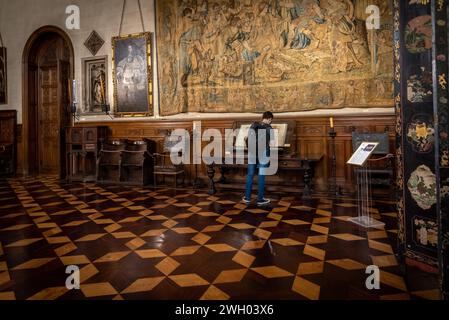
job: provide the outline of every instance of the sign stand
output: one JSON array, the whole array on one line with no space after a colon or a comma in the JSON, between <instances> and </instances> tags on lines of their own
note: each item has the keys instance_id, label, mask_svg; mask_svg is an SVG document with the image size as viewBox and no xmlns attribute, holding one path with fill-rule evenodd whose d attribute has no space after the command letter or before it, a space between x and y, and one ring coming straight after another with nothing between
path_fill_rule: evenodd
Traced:
<instances>
[{"instance_id":1,"label":"sign stand","mask_svg":"<svg viewBox=\"0 0 449 320\"><path fill-rule=\"evenodd\" d=\"M357 174L357 191L358 213L358 217L350 218L349 221L366 228L380 228L386 225L383 222L376 220L372 217L372 197L370 180L371 182L371 177L368 160L379 143L373 142L363 142L360 146L354 153L351 158L347 163L358 167Z\"/></svg>"}]
</instances>

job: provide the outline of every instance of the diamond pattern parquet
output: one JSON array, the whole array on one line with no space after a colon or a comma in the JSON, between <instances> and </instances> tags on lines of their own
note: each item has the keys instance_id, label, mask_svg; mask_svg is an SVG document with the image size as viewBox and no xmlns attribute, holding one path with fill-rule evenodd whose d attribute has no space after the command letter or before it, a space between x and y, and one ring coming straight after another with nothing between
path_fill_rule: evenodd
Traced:
<instances>
[{"instance_id":1,"label":"diamond pattern parquet","mask_svg":"<svg viewBox=\"0 0 449 320\"><path fill-rule=\"evenodd\" d=\"M349 218L357 215L355 200L346 199L332 200L323 197L304 202L293 196L276 195L273 204L267 208L248 207L240 203L241 194L230 192L222 193L212 196L202 192L117 186L101 186L94 184L66 184L52 177L40 177L33 179L15 179L0 181L0 300L21 299L295 299L431 299L438 295L431 281L409 290L407 282L401 275L395 253L396 233L397 229L393 203L376 201L372 209L387 225L384 229L364 229L349 222ZM365 288L366 266L374 264L381 268L381 290L370 291ZM81 290L68 290L65 286L68 265L76 265L80 268Z\"/></svg>"}]
</instances>

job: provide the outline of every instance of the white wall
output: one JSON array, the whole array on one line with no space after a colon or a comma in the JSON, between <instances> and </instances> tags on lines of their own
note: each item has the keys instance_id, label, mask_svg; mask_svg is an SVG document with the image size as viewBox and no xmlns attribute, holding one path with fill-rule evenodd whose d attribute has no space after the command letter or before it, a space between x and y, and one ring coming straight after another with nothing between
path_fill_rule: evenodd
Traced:
<instances>
[{"instance_id":1,"label":"white wall","mask_svg":"<svg viewBox=\"0 0 449 320\"><path fill-rule=\"evenodd\" d=\"M75 56L75 77L80 85L82 76L81 65L81 59L92 56L84 44L91 31L95 29L106 42L96 56L108 55L109 61L109 102L113 104L112 75L112 61L111 37L118 36L123 0L0 0L0 31L8 51L8 105L0 105L0 109L18 109L18 122L22 123L22 56L24 47L28 39L35 30L46 25L53 25L61 28L68 34L73 44ZM393 108L374 108L364 109L318 110L307 112L290 113L285 115L304 116L324 115L391 114L395 113ZM127 0L127 5L122 34L138 33L142 31L138 9L137 0ZM80 9L81 19L81 30L66 30L65 23L67 16L65 12L66 7L71 4L78 5ZM154 0L141 0L146 31L155 32ZM249 116L249 114L184 114L166 118L189 119L198 119L207 118ZM158 119L158 101L157 72L154 68L154 91L155 119ZM93 121L110 120L107 116L83 117L80 121ZM157 67L155 53L153 65ZM77 100L83 101L80 95ZM117 119L114 121L121 121L124 119ZM80 86L79 95L82 91Z\"/></svg>"},{"instance_id":2,"label":"white wall","mask_svg":"<svg viewBox=\"0 0 449 320\"><path fill-rule=\"evenodd\" d=\"M0 109L18 109L18 122L22 123L22 57L24 46L33 32L42 26L51 25L61 28L68 34L74 48L75 60L75 77L80 85L82 76L81 65L81 59L92 55L83 44L92 31L96 30L105 42L105 43L96 56L108 55L109 85L109 102L113 102L112 77L112 59L111 38L118 35L123 4L123 0L0 0L0 29L5 47L7 47L8 71L8 105L0 105ZM122 31L123 35L142 32L137 0L127 0ZM81 30L67 30L65 25L68 16L65 12L67 6L73 4L79 6L81 17ZM154 32L154 0L141 0L144 22L146 31ZM155 85L155 105L158 105L157 85ZM78 100L82 102L80 88ZM156 59L156 55L154 55L154 66ZM155 81L157 80L155 71Z\"/></svg>"}]
</instances>

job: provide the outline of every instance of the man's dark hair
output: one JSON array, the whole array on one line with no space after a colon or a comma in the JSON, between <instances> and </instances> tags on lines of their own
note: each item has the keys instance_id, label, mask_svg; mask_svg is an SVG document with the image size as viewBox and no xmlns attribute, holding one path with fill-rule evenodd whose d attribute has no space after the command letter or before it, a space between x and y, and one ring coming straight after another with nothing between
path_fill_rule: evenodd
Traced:
<instances>
[{"instance_id":1,"label":"man's dark hair","mask_svg":"<svg viewBox=\"0 0 449 320\"><path fill-rule=\"evenodd\" d=\"M267 111L263 113L262 119L273 119L274 117L273 113L269 111Z\"/></svg>"}]
</instances>

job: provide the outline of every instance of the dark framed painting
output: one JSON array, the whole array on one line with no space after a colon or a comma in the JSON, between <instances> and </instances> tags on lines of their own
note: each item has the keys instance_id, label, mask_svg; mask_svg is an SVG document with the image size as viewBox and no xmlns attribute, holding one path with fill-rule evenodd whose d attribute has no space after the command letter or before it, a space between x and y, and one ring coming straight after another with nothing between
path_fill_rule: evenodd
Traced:
<instances>
[{"instance_id":1,"label":"dark framed painting","mask_svg":"<svg viewBox=\"0 0 449 320\"><path fill-rule=\"evenodd\" d=\"M113 69L114 99L115 110L114 115L121 117L130 116L153 116L153 92L152 59L152 33L146 32L144 33L112 38L113 59L112 63Z\"/></svg>"},{"instance_id":2,"label":"dark framed painting","mask_svg":"<svg viewBox=\"0 0 449 320\"><path fill-rule=\"evenodd\" d=\"M6 48L4 47L0 47L0 104L6 104L7 102L7 55Z\"/></svg>"},{"instance_id":3,"label":"dark framed painting","mask_svg":"<svg viewBox=\"0 0 449 320\"><path fill-rule=\"evenodd\" d=\"M108 70L107 66L108 58L107 56L100 56L98 57L82 59L83 85L83 102L81 110L81 115L95 115L104 113L104 107L107 103L108 91Z\"/></svg>"}]
</instances>

